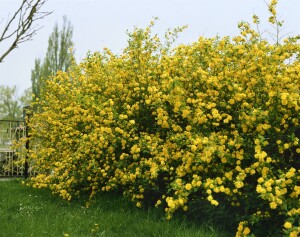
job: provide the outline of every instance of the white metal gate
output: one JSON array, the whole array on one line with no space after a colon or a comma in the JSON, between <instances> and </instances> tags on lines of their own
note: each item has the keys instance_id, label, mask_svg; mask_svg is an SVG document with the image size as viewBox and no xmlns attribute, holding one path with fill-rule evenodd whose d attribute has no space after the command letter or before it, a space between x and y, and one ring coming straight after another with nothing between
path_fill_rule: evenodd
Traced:
<instances>
[{"instance_id":1,"label":"white metal gate","mask_svg":"<svg viewBox=\"0 0 300 237\"><path fill-rule=\"evenodd\" d=\"M24 158L17 154L17 150L13 148L13 143L21 138L26 136L26 129L24 121L8 120L0 120L0 177L9 176L20 176L24 175L24 165L18 164L17 160Z\"/></svg>"}]
</instances>

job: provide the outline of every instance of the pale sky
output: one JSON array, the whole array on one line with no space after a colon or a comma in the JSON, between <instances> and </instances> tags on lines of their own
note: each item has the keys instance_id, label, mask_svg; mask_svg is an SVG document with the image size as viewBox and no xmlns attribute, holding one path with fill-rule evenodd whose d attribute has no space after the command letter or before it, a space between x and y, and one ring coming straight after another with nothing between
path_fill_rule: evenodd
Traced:
<instances>
[{"instance_id":1,"label":"pale sky","mask_svg":"<svg viewBox=\"0 0 300 237\"><path fill-rule=\"evenodd\" d=\"M32 41L23 44L12 52L0 65L0 85L17 86L19 93L31 86L31 71L34 65L35 58L44 58L48 44L48 38L51 33L56 22L61 26L64 14L70 20L74 28L73 39L75 46L75 55L78 62L85 57L88 51L101 51L104 46L117 53L126 47L127 39L126 30L132 30L134 26L145 28L154 17L159 17L153 32L162 35L169 28L188 25L187 29L179 36L178 43L193 43L201 36L207 37L235 35L239 32L237 26L238 22L244 20L250 22L254 13L261 17L261 30L272 30L267 22L268 14L266 3L270 0L146 0L48 0L42 10L55 12L38 23L43 27ZM288 33L292 35L300 34L300 0L279 0L278 9L278 14L285 22L282 34ZM8 18L20 4L21 0L0 0L0 32L2 32L4 25ZM3 53L3 45L0 45L0 53Z\"/></svg>"}]
</instances>

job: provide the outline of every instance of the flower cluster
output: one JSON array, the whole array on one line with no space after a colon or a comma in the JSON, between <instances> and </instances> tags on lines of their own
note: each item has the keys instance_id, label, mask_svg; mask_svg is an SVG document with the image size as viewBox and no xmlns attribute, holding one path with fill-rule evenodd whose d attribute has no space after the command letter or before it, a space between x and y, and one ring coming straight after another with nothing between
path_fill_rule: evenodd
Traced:
<instances>
[{"instance_id":1,"label":"flower cluster","mask_svg":"<svg viewBox=\"0 0 300 237\"><path fill-rule=\"evenodd\" d=\"M188 45L180 45L172 49L170 45L182 28L167 32L166 43L162 44L158 37L151 34L153 22L145 29L137 29L129 34L128 47L118 56L107 49L90 55L79 65L73 65L68 73L60 72L48 83L45 100L39 102L42 109L31 118L30 156L38 175L31 180L34 187L48 187L67 200L83 192L90 192L90 197L101 191L121 191L140 207L146 200L164 208L169 219L177 209L188 210L190 201L197 199L205 200L215 206L220 204L240 207L243 213L236 236L244 236L255 232L255 228L261 221L272 220L279 230L291 236L299 235L300 155L299 135L300 131L300 47L296 38L289 38L280 44L272 44L265 40L246 23L240 23L241 34L235 37L213 38L200 37L198 41ZM276 15L275 8L276 2L272 1L270 8L272 15Z\"/></svg>"}]
</instances>

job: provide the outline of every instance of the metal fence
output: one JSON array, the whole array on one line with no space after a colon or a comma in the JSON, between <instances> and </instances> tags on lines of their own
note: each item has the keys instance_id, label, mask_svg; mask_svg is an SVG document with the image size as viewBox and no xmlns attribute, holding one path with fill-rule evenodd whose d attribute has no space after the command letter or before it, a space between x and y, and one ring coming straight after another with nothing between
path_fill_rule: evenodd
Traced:
<instances>
[{"instance_id":1,"label":"metal fence","mask_svg":"<svg viewBox=\"0 0 300 237\"><path fill-rule=\"evenodd\" d=\"M26 136L26 129L25 122L20 120L21 121L11 120L0 120L0 177L19 176L24 176L26 171L24 165L18 163L21 159L26 158L19 154L23 153L18 154L18 150L13 147L13 143Z\"/></svg>"}]
</instances>

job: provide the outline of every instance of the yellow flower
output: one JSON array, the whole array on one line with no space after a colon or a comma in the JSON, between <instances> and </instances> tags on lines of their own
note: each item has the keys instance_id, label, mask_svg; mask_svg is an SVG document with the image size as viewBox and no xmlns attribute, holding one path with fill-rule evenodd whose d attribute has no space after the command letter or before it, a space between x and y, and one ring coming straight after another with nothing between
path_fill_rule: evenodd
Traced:
<instances>
[{"instance_id":1,"label":"yellow flower","mask_svg":"<svg viewBox=\"0 0 300 237\"><path fill-rule=\"evenodd\" d=\"M211 200L211 204L217 206L219 205L218 201L214 200Z\"/></svg>"},{"instance_id":2,"label":"yellow flower","mask_svg":"<svg viewBox=\"0 0 300 237\"><path fill-rule=\"evenodd\" d=\"M191 145L191 151L194 152L198 149L197 148L195 145Z\"/></svg>"},{"instance_id":3,"label":"yellow flower","mask_svg":"<svg viewBox=\"0 0 300 237\"><path fill-rule=\"evenodd\" d=\"M250 232L250 228L246 227L245 227L243 231L244 236L245 235L248 235Z\"/></svg>"},{"instance_id":4,"label":"yellow flower","mask_svg":"<svg viewBox=\"0 0 300 237\"><path fill-rule=\"evenodd\" d=\"M285 143L284 146L285 149L287 149L291 146L287 143Z\"/></svg>"},{"instance_id":5,"label":"yellow flower","mask_svg":"<svg viewBox=\"0 0 300 237\"><path fill-rule=\"evenodd\" d=\"M161 203L161 200L157 200L157 203L156 201L155 207L159 207L157 206L161 205L162 201Z\"/></svg>"},{"instance_id":6,"label":"yellow flower","mask_svg":"<svg viewBox=\"0 0 300 237\"><path fill-rule=\"evenodd\" d=\"M300 229L299 231L299 228L297 232L296 230L291 232L289 236L290 237L298 237L299 235Z\"/></svg>"},{"instance_id":7,"label":"yellow flower","mask_svg":"<svg viewBox=\"0 0 300 237\"><path fill-rule=\"evenodd\" d=\"M192 185L189 183L188 182L185 186L185 189L188 190L188 191L192 189Z\"/></svg>"},{"instance_id":8,"label":"yellow flower","mask_svg":"<svg viewBox=\"0 0 300 237\"><path fill-rule=\"evenodd\" d=\"M285 221L284 228L288 229L292 228L292 224L291 223L287 221L286 223Z\"/></svg>"},{"instance_id":9,"label":"yellow flower","mask_svg":"<svg viewBox=\"0 0 300 237\"><path fill-rule=\"evenodd\" d=\"M227 102L232 105L235 103L234 99L231 99Z\"/></svg>"},{"instance_id":10,"label":"yellow flower","mask_svg":"<svg viewBox=\"0 0 300 237\"><path fill-rule=\"evenodd\" d=\"M277 203L275 202L271 202L270 205L271 210L272 209L276 209L277 205Z\"/></svg>"},{"instance_id":11,"label":"yellow flower","mask_svg":"<svg viewBox=\"0 0 300 237\"><path fill-rule=\"evenodd\" d=\"M183 198L179 198L178 201L179 204L182 205L184 204L184 202Z\"/></svg>"},{"instance_id":12,"label":"yellow flower","mask_svg":"<svg viewBox=\"0 0 300 237\"><path fill-rule=\"evenodd\" d=\"M260 177L257 181L259 182L257 183L261 183L264 182L264 178Z\"/></svg>"},{"instance_id":13,"label":"yellow flower","mask_svg":"<svg viewBox=\"0 0 300 237\"><path fill-rule=\"evenodd\" d=\"M185 118L189 116L190 112L189 110L185 109L183 110L182 111L182 117Z\"/></svg>"}]
</instances>

